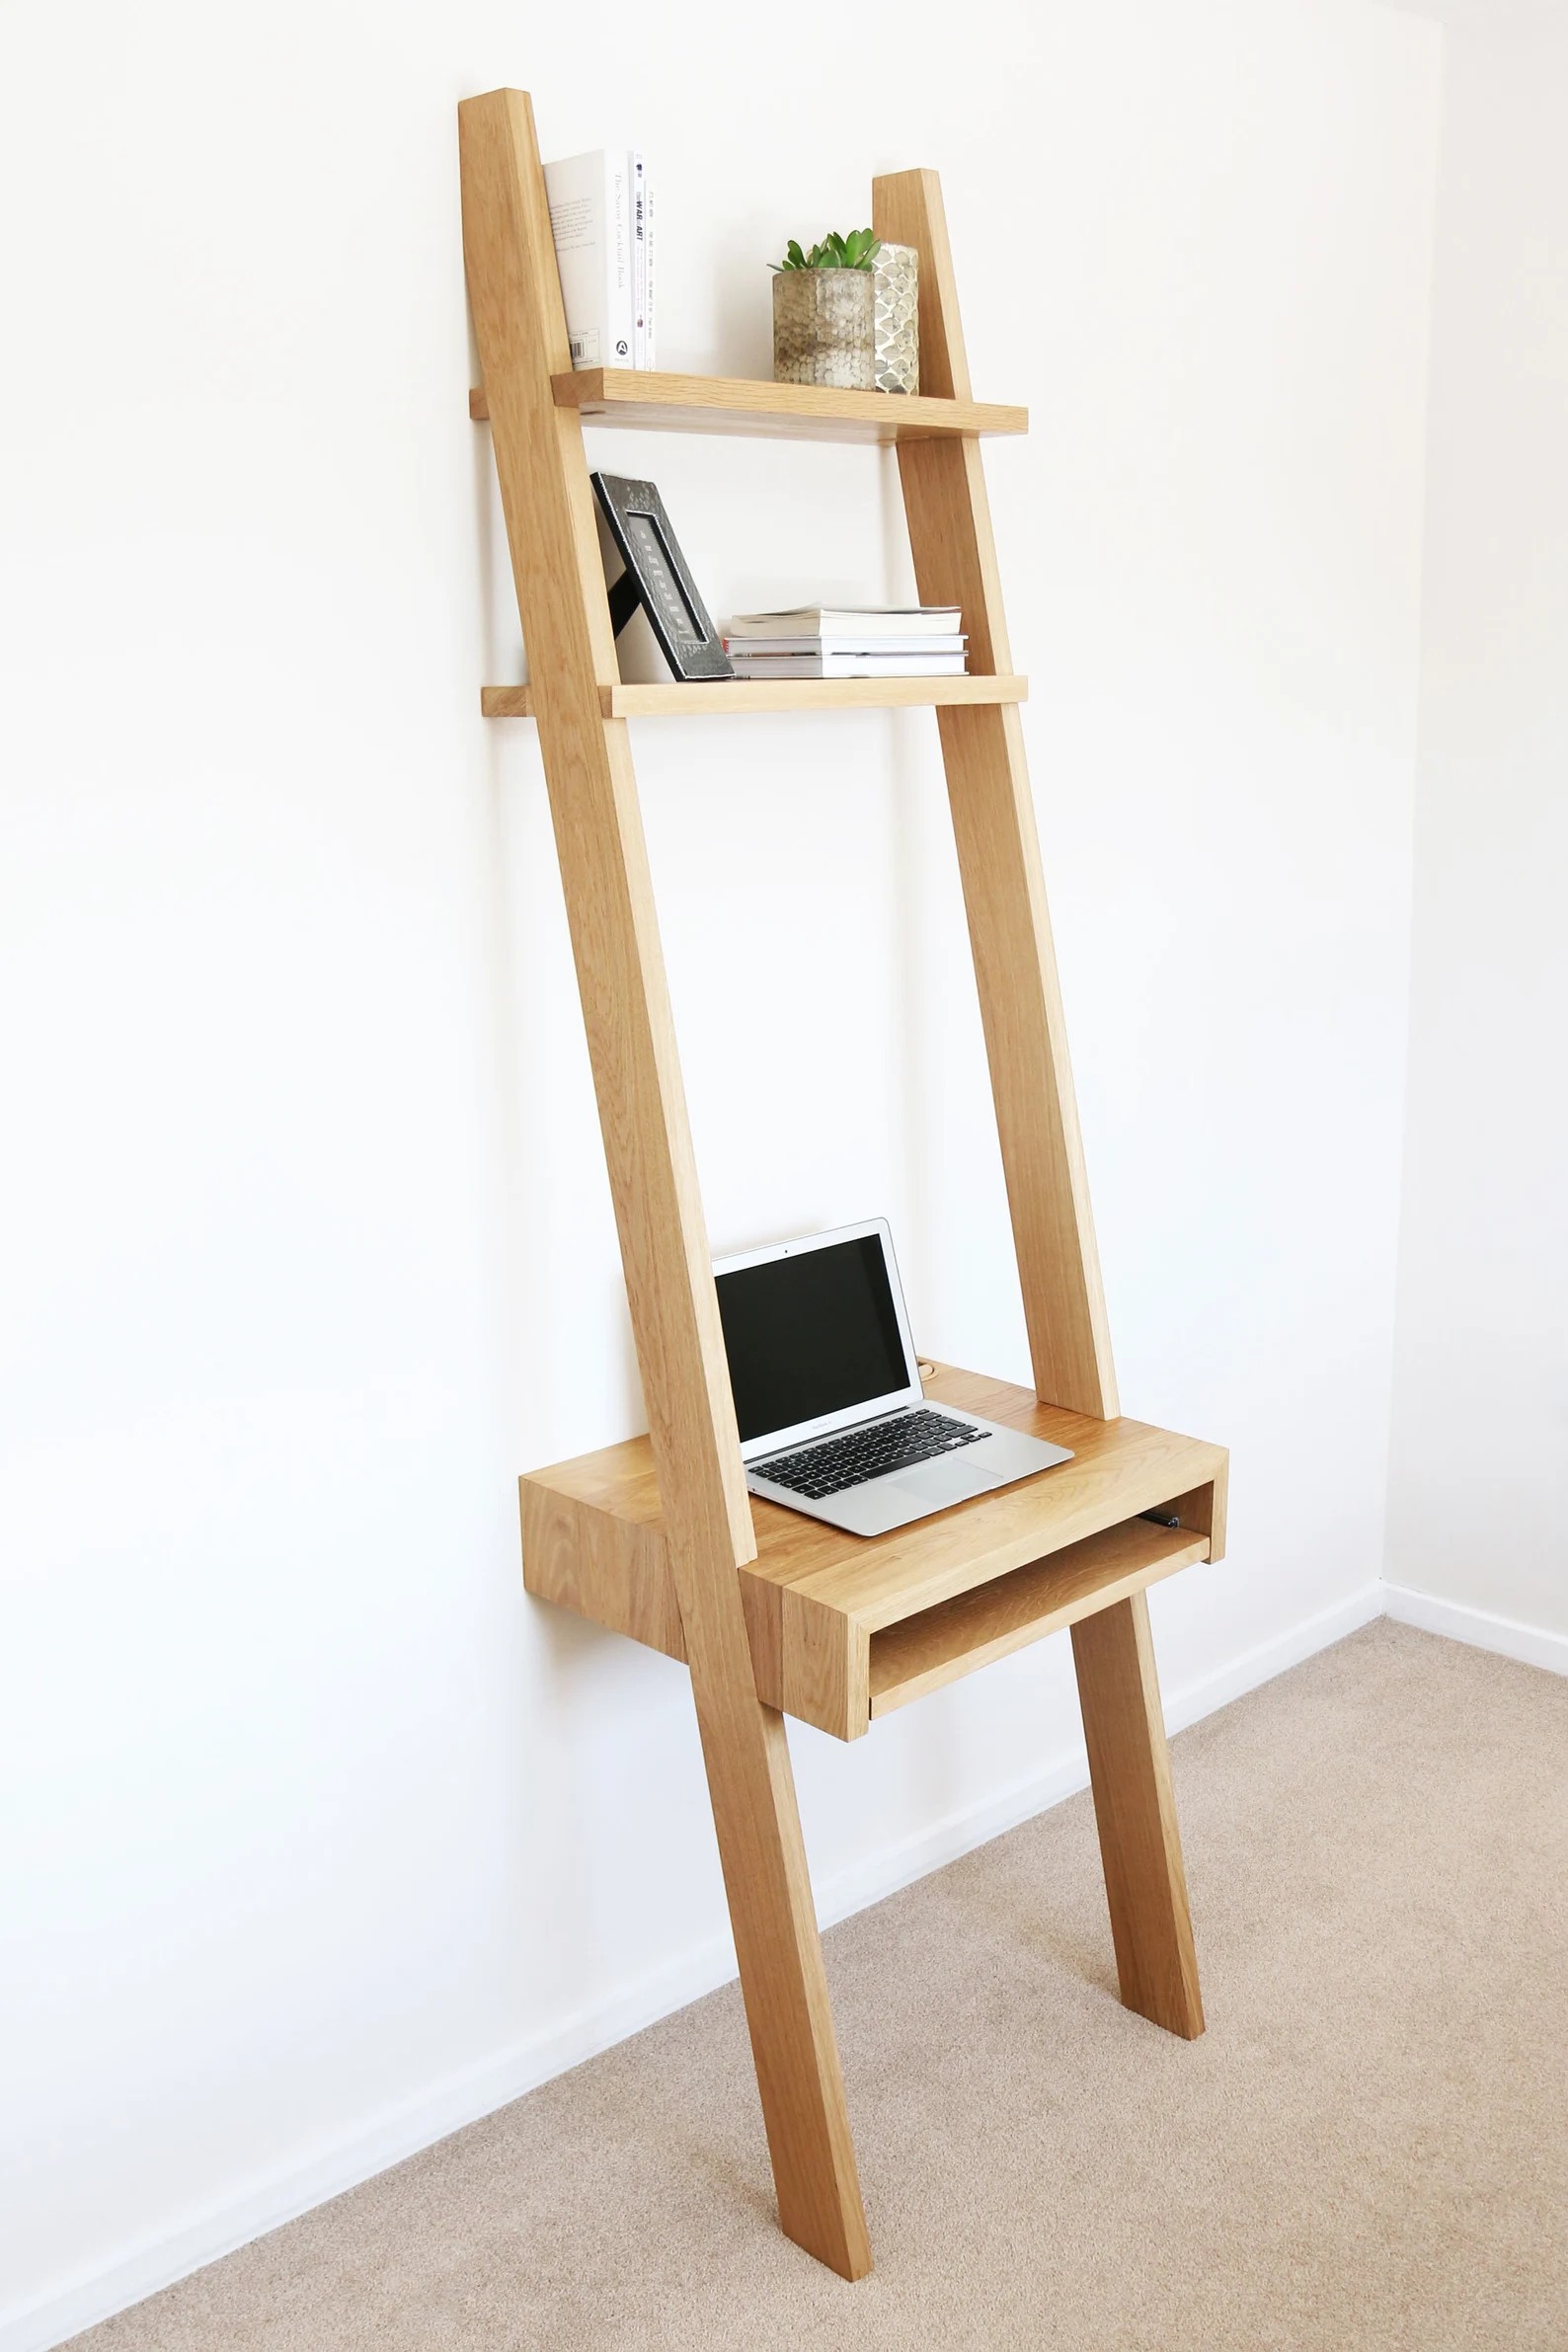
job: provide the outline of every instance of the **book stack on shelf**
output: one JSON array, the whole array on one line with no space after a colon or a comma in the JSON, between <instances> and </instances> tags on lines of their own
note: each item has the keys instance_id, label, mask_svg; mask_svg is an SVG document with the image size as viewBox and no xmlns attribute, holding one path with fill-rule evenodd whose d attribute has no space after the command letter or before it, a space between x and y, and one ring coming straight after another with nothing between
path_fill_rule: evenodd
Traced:
<instances>
[{"instance_id":1,"label":"book stack on shelf","mask_svg":"<svg viewBox=\"0 0 1568 2352\"><path fill-rule=\"evenodd\" d=\"M966 674L966 637L962 632L960 607L923 605L912 607L805 607L780 612L736 616L724 632L724 645L738 678L799 678L957 676Z\"/></svg>"},{"instance_id":2,"label":"book stack on shelf","mask_svg":"<svg viewBox=\"0 0 1568 2352\"><path fill-rule=\"evenodd\" d=\"M600 150L543 166L544 181L574 368L654 368L653 203L644 156L640 150Z\"/></svg>"}]
</instances>

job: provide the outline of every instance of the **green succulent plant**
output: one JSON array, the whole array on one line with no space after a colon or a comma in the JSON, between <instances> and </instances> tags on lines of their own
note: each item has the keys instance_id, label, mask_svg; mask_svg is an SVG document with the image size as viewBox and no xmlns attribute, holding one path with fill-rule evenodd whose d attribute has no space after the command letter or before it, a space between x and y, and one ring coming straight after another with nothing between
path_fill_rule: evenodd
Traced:
<instances>
[{"instance_id":1,"label":"green succulent plant","mask_svg":"<svg viewBox=\"0 0 1568 2352\"><path fill-rule=\"evenodd\" d=\"M881 248L881 242L869 227L843 235L830 233L805 253L797 240L790 239L784 262L768 266L775 271L844 269L869 271Z\"/></svg>"}]
</instances>

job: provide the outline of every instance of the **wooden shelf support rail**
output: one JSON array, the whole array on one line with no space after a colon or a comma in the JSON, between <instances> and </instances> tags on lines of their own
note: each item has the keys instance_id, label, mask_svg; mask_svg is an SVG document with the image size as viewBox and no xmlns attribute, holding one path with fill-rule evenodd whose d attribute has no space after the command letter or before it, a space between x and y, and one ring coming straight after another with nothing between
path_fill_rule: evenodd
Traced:
<instances>
[{"instance_id":1,"label":"wooden shelf support rail","mask_svg":"<svg viewBox=\"0 0 1568 2352\"><path fill-rule=\"evenodd\" d=\"M1036 1384L1040 1399L1103 1418L1118 1414L1117 1388L1021 726L1015 708L943 709L939 723ZM1012 671L980 444L974 438L899 444L899 461L917 586L922 600L962 607L973 666L994 674ZM922 382L934 396L969 400L970 381L946 224L936 174L911 170L873 182L873 226L882 238L914 246L919 254L919 345Z\"/></svg>"}]
</instances>

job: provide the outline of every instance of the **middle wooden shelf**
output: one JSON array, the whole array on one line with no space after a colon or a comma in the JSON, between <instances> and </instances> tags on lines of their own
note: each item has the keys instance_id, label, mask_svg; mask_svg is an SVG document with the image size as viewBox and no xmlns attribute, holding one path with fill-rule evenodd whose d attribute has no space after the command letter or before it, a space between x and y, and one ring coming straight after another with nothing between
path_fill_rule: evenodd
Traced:
<instances>
[{"instance_id":1,"label":"middle wooden shelf","mask_svg":"<svg viewBox=\"0 0 1568 2352\"><path fill-rule=\"evenodd\" d=\"M1196 1560L1221 1556L1227 1456L1221 1448L1124 1418L1107 1422L1040 1404L1028 1390L938 1366L924 1383L931 1397L1073 1449L1073 1460L879 1537L863 1539L753 1496L757 1558L739 1569L757 1693L768 1703L846 1741L865 1734L874 1717L1135 1593ZM683 1661L686 1656L650 1443L643 1437L521 1478L524 1581L531 1592ZM1141 1517L1155 1510L1178 1523L1172 1528Z\"/></svg>"},{"instance_id":2,"label":"middle wooden shelf","mask_svg":"<svg viewBox=\"0 0 1568 2352\"><path fill-rule=\"evenodd\" d=\"M1024 677L968 674L963 676L868 677L814 679L725 679L691 682L619 683L599 689L603 717L725 715L1023 703L1029 688ZM531 718L537 715L532 687L526 685L482 687L482 715L493 718Z\"/></svg>"}]
</instances>

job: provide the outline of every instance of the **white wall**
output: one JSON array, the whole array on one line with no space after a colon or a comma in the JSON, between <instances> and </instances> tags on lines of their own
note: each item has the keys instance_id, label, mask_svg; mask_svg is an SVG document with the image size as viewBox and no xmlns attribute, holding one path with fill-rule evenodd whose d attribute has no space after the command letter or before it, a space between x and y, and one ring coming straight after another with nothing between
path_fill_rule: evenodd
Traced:
<instances>
[{"instance_id":1,"label":"white wall","mask_svg":"<svg viewBox=\"0 0 1568 2352\"><path fill-rule=\"evenodd\" d=\"M870 173L921 161L944 171L978 388L1031 403L1034 434L990 459L1112 1310L1127 1409L1234 1446L1232 1557L1155 1597L1167 1687L1188 1713L1353 1621L1380 1569L1405 1025L1426 305L1441 36L1362 0L1132 0L1093 10L991 0L962 23L877 0L855 20L872 72L824 72L842 12L726 20L721 40L648 42L646 10L527 19L488 0L399 9L286 0L254 18L186 1L18 5L4 16L0 205L12 241L5 402L4 1422L5 2013L13 2033L0 2342L40 2344L534 2079L723 1973L724 1916L683 1676L524 1599L517 1576L514 1472L635 1429L639 1411L534 742L476 716L480 678L518 674L484 436L468 426L453 103L502 80L532 86L547 153L638 135L660 174L666 364L766 373L767 258L787 235L864 216ZM644 726L636 741L715 1243L890 1211L924 1346L1019 1377L1027 1367L929 719ZM828 1909L854 1902L1035 1803L1077 1768L1069 1666L1057 1643L906 1713L855 1749L795 1737L809 1840ZM602 438L600 459L654 467L713 606L907 585L892 477L876 453ZM809 1031L816 1068L787 1105L747 1065Z\"/></svg>"},{"instance_id":2,"label":"white wall","mask_svg":"<svg viewBox=\"0 0 1568 2352\"><path fill-rule=\"evenodd\" d=\"M1484 32L1457 27L1450 37L1436 247L1409 1108L1389 1512L1389 1577L1398 1585L1560 1637L1568 1636L1568 151L1562 136L1568 27L1541 14Z\"/></svg>"}]
</instances>

